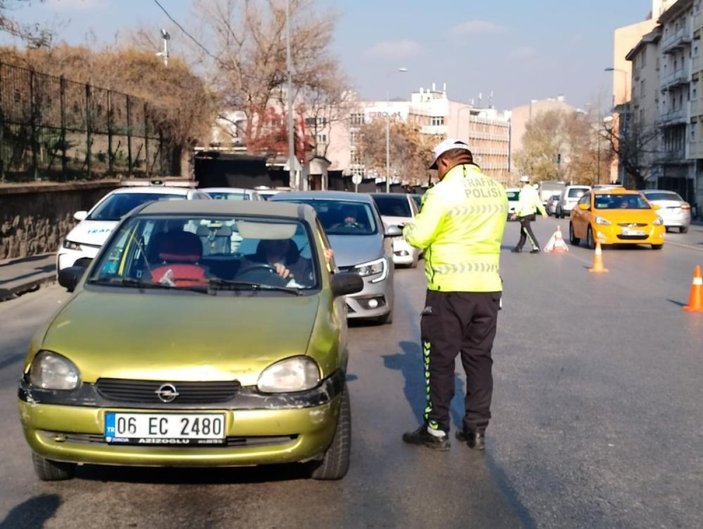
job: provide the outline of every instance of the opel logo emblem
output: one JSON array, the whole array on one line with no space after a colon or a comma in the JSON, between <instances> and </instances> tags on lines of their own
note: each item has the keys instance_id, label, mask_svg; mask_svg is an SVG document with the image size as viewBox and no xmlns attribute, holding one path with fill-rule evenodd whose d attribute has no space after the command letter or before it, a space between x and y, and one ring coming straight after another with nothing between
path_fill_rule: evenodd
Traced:
<instances>
[{"instance_id":1,"label":"opel logo emblem","mask_svg":"<svg viewBox=\"0 0 703 529\"><path fill-rule=\"evenodd\" d=\"M162 384L155 392L158 397L161 401L165 403L169 403L175 400L179 395L174 385L169 383L165 384Z\"/></svg>"}]
</instances>

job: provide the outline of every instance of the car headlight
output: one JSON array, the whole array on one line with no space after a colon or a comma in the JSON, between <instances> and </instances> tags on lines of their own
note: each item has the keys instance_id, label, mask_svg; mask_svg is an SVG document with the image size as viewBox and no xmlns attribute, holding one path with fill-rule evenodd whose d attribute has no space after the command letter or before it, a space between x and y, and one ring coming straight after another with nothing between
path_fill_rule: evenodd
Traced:
<instances>
[{"instance_id":1,"label":"car headlight","mask_svg":"<svg viewBox=\"0 0 703 529\"><path fill-rule=\"evenodd\" d=\"M71 250L75 250L80 251L82 246L78 243L65 239L63 242L63 248Z\"/></svg>"},{"instance_id":2,"label":"car headlight","mask_svg":"<svg viewBox=\"0 0 703 529\"><path fill-rule=\"evenodd\" d=\"M664 222L663 218L658 216L653 222L652 224L656 226L662 225Z\"/></svg>"},{"instance_id":3,"label":"car headlight","mask_svg":"<svg viewBox=\"0 0 703 529\"><path fill-rule=\"evenodd\" d=\"M319 383L320 379L319 369L317 363L313 360L304 356L297 356L280 361L270 366L263 371L259 377L257 384L259 390L266 393L293 392L304 391L313 388Z\"/></svg>"},{"instance_id":4,"label":"car headlight","mask_svg":"<svg viewBox=\"0 0 703 529\"><path fill-rule=\"evenodd\" d=\"M355 269L358 274L363 277L381 274L380 277L372 279L370 283L376 283L384 280L387 276L387 272L388 272L386 260L381 258L370 262L360 264L355 266Z\"/></svg>"},{"instance_id":5,"label":"car headlight","mask_svg":"<svg viewBox=\"0 0 703 529\"><path fill-rule=\"evenodd\" d=\"M68 359L56 353L48 351L40 351L33 360L30 367L29 376L30 383L38 388L54 390L72 390L76 388L80 381L79 371L75 365Z\"/></svg>"},{"instance_id":6,"label":"car headlight","mask_svg":"<svg viewBox=\"0 0 703 529\"><path fill-rule=\"evenodd\" d=\"M611 225L611 222L608 220L602 217L596 216L594 219L595 223L599 225Z\"/></svg>"}]
</instances>

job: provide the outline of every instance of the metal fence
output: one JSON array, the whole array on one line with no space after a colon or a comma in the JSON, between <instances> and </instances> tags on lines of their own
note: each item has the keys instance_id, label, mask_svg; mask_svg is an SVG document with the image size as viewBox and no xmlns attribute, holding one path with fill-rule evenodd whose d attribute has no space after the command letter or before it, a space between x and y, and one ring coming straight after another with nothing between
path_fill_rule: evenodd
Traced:
<instances>
[{"instance_id":1,"label":"metal fence","mask_svg":"<svg viewBox=\"0 0 703 529\"><path fill-rule=\"evenodd\" d=\"M0 182L8 182L89 180L110 177L142 177L172 175L178 162L176 153L163 133L167 119L165 112L138 97L45 74L17 66L0 63Z\"/></svg>"}]
</instances>

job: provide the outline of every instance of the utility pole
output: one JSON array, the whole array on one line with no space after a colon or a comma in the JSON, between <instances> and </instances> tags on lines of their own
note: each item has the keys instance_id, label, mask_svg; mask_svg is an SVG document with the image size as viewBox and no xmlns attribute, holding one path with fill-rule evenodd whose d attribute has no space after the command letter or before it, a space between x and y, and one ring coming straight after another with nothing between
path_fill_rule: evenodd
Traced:
<instances>
[{"instance_id":1,"label":"utility pole","mask_svg":"<svg viewBox=\"0 0 703 529\"><path fill-rule=\"evenodd\" d=\"M156 53L157 56L161 56L163 59L164 66L167 67L168 63L169 54L168 43L171 37L169 33L165 29L161 29L161 33L163 44L163 48L161 52Z\"/></svg>"}]
</instances>

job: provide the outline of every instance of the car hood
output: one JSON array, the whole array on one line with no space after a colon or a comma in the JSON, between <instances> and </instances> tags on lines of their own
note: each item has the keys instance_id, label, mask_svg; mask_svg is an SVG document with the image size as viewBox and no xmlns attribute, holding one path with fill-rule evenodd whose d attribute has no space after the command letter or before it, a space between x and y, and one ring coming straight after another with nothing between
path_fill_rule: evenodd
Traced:
<instances>
[{"instance_id":1,"label":"car hood","mask_svg":"<svg viewBox=\"0 0 703 529\"><path fill-rule=\"evenodd\" d=\"M593 213L610 221L617 224L626 223L646 223L650 224L658 218L658 216L655 211L650 209L646 210L625 210L614 209L610 210L597 210Z\"/></svg>"},{"instance_id":2,"label":"car hood","mask_svg":"<svg viewBox=\"0 0 703 529\"><path fill-rule=\"evenodd\" d=\"M98 293L82 290L54 318L44 337L41 349L50 350L66 356L78 366L83 381L93 382L102 377L153 380L203 381L210 380L238 380L244 385L254 385L263 369L280 359L306 353L320 302L318 296L221 295L216 296L193 293Z\"/></svg>"},{"instance_id":3,"label":"car hood","mask_svg":"<svg viewBox=\"0 0 703 529\"><path fill-rule=\"evenodd\" d=\"M333 250L336 264L340 267L348 267L378 259L384 256L383 238L378 234L374 235L327 235Z\"/></svg>"},{"instance_id":4,"label":"car hood","mask_svg":"<svg viewBox=\"0 0 703 529\"><path fill-rule=\"evenodd\" d=\"M100 246L105 242L109 235L117 225L118 221L100 221L84 220L74 227L65 238L71 241L79 243Z\"/></svg>"},{"instance_id":5,"label":"car hood","mask_svg":"<svg viewBox=\"0 0 703 529\"><path fill-rule=\"evenodd\" d=\"M388 216L382 216L382 220L387 227L395 225L397 226L406 224L412 221L412 217Z\"/></svg>"}]
</instances>

